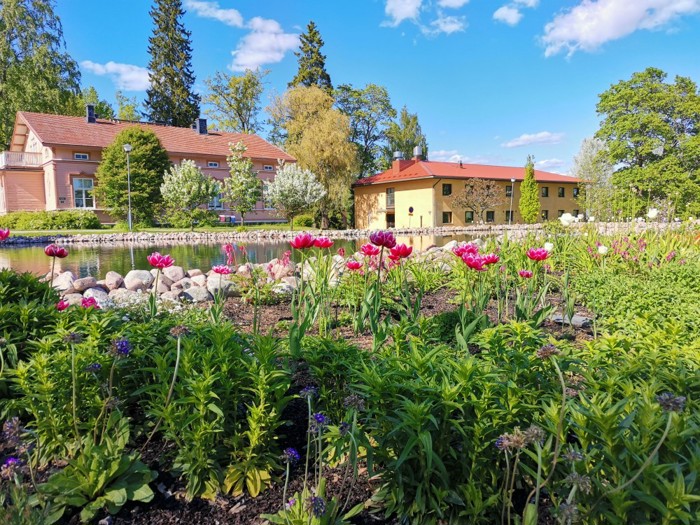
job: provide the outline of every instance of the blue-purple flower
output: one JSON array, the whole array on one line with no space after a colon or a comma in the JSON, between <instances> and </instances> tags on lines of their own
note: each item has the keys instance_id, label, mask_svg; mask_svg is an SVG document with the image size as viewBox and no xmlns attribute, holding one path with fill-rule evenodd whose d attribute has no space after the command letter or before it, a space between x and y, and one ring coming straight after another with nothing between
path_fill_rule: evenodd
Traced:
<instances>
[{"instance_id":1,"label":"blue-purple flower","mask_svg":"<svg viewBox=\"0 0 700 525\"><path fill-rule=\"evenodd\" d=\"M9 480L13 477L18 469L22 466L22 462L19 458L15 457L10 457L5 460L3 464L0 468L0 478Z\"/></svg>"},{"instance_id":2,"label":"blue-purple flower","mask_svg":"<svg viewBox=\"0 0 700 525\"><path fill-rule=\"evenodd\" d=\"M91 363L85 367L85 371L93 373L100 371L102 367L100 363Z\"/></svg>"},{"instance_id":3,"label":"blue-purple flower","mask_svg":"<svg viewBox=\"0 0 700 525\"><path fill-rule=\"evenodd\" d=\"M661 406L664 411L668 411L679 412L683 411L686 401L686 397L682 396L676 396L669 392L667 392L660 395L656 398L657 401Z\"/></svg>"},{"instance_id":4,"label":"blue-purple flower","mask_svg":"<svg viewBox=\"0 0 700 525\"><path fill-rule=\"evenodd\" d=\"M127 357L132 349L131 344L127 338L117 338L112 343L112 351L116 357Z\"/></svg>"},{"instance_id":5,"label":"blue-purple flower","mask_svg":"<svg viewBox=\"0 0 700 525\"><path fill-rule=\"evenodd\" d=\"M316 517L320 517L325 513L326 509L326 504L325 500L321 497L317 496L313 496L308 499L308 507L312 514Z\"/></svg>"},{"instance_id":6,"label":"blue-purple flower","mask_svg":"<svg viewBox=\"0 0 700 525\"><path fill-rule=\"evenodd\" d=\"M282 457L283 461L288 464L295 464L300 460L300 456L296 449L289 447L291 448L286 448L283 452Z\"/></svg>"},{"instance_id":7,"label":"blue-purple flower","mask_svg":"<svg viewBox=\"0 0 700 525\"><path fill-rule=\"evenodd\" d=\"M308 386L301 390L300 394L300 397L310 400L318 396L318 388L314 386Z\"/></svg>"}]
</instances>

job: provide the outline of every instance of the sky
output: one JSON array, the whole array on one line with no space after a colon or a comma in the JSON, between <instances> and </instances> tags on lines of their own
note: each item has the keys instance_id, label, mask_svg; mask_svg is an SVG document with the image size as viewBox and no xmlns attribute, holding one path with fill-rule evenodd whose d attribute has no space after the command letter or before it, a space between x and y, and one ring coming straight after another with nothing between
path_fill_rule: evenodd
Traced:
<instances>
[{"instance_id":1,"label":"sky","mask_svg":"<svg viewBox=\"0 0 700 525\"><path fill-rule=\"evenodd\" d=\"M196 90L204 92L204 79L219 71L230 73L258 67L268 70L262 104L267 107L272 97L283 92L297 71L298 36L313 19L325 43L322 49L333 85L350 84L360 88L371 82L386 87L394 107L416 113L428 142L429 159L521 167L531 153L539 169L567 174L584 138L594 135L601 121L595 110L599 95L615 83L651 66L667 72L669 81L679 74L700 83L700 0L264 0L183 0L184 24L191 33ZM57 0L56 10L62 21L68 51L81 67L83 87L94 85L102 97L112 102L117 88L142 102L148 83L148 39L151 34L150 0Z\"/></svg>"}]
</instances>

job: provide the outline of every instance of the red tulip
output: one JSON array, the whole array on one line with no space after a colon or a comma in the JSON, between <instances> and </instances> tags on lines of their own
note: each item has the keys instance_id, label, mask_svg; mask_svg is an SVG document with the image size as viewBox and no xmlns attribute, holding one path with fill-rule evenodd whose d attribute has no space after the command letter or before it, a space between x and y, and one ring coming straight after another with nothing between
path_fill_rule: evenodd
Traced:
<instances>
[{"instance_id":1,"label":"red tulip","mask_svg":"<svg viewBox=\"0 0 700 525\"><path fill-rule=\"evenodd\" d=\"M55 304L57 310L60 311L66 310L70 305L68 302L62 299Z\"/></svg>"},{"instance_id":2,"label":"red tulip","mask_svg":"<svg viewBox=\"0 0 700 525\"><path fill-rule=\"evenodd\" d=\"M217 274L222 275L227 275L231 273L231 269L228 266L224 265L220 265L212 267L212 271Z\"/></svg>"},{"instance_id":3,"label":"red tulip","mask_svg":"<svg viewBox=\"0 0 700 525\"><path fill-rule=\"evenodd\" d=\"M89 297L91 298L83 298L81 302L81 306L84 308L91 308L100 309L99 305L94 297Z\"/></svg>"},{"instance_id":4,"label":"red tulip","mask_svg":"<svg viewBox=\"0 0 700 525\"><path fill-rule=\"evenodd\" d=\"M298 250L310 248L314 246L315 238L311 234L305 233L296 236L290 243L291 247Z\"/></svg>"},{"instance_id":5,"label":"red tulip","mask_svg":"<svg viewBox=\"0 0 700 525\"><path fill-rule=\"evenodd\" d=\"M468 267L477 271L485 271L486 269L484 266L484 261L482 257L478 255L466 254L461 257L463 261Z\"/></svg>"},{"instance_id":6,"label":"red tulip","mask_svg":"<svg viewBox=\"0 0 700 525\"><path fill-rule=\"evenodd\" d=\"M412 252L413 248L408 246L404 244L399 244L392 248L391 247L389 258L395 260L406 258L410 256Z\"/></svg>"},{"instance_id":7,"label":"red tulip","mask_svg":"<svg viewBox=\"0 0 700 525\"><path fill-rule=\"evenodd\" d=\"M351 260L347 262L346 267L351 271L356 271L361 269L362 267L362 263L358 261L354 260Z\"/></svg>"},{"instance_id":8,"label":"red tulip","mask_svg":"<svg viewBox=\"0 0 700 525\"><path fill-rule=\"evenodd\" d=\"M334 243L332 240L327 237L319 237L315 239L314 240L314 245L316 248L327 249L325 248L330 248Z\"/></svg>"},{"instance_id":9,"label":"red tulip","mask_svg":"<svg viewBox=\"0 0 700 525\"><path fill-rule=\"evenodd\" d=\"M378 231L371 233L369 238L371 243L375 245L375 246L388 248L390 249L396 246L396 240L394 236L391 232L385 231Z\"/></svg>"},{"instance_id":10,"label":"red tulip","mask_svg":"<svg viewBox=\"0 0 700 525\"><path fill-rule=\"evenodd\" d=\"M65 258L68 254L68 250L64 247L53 244L49 244L51 245L46 246L44 250L45 254L50 257L61 258Z\"/></svg>"},{"instance_id":11,"label":"red tulip","mask_svg":"<svg viewBox=\"0 0 700 525\"><path fill-rule=\"evenodd\" d=\"M472 243L464 243L454 247L452 250L456 256L461 257L466 254L477 255L478 253L478 246Z\"/></svg>"},{"instance_id":12,"label":"red tulip","mask_svg":"<svg viewBox=\"0 0 700 525\"><path fill-rule=\"evenodd\" d=\"M10 237L10 230L8 229L0 229L0 242L5 241L6 239Z\"/></svg>"},{"instance_id":13,"label":"red tulip","mask_svg":"<svg viewBox=\"0 0 700 525\"><path fill-rule=\"evenodd\" d=\"M368 243L361 246L361 252L364 256L368 256L369 257L378 255L380 253L380 249L372 244Z\"/></svg>"},{"instance_id":14,"label":"red tulip","mask_svg":"<svg viewBox=\"0 0 700 525\"><path fill-rule=\"evenodd\" d=\"M346 250L342 247L338 249L337 254L342 257L345 257L346 253Z\"/></svg>"},{"instance_id":15,"label":"red tulip","mask_svg":"<svg viewBox=\"0 0 700 525\"><path fill-rule=\"evenodd\" d=\"M170 255L162 255L158 252L155 252L150 255L146 257L148 261L151 266L157 269L162 270L173 265L174 261Z\"/></svg>"},{"instance_id":16,"label":"red tulip","mask_svg":"<svg viewBox=\"0 0 700 525\"><path fill-rule=\"evenodd\" d=\"M534 261L542 261L547 259L551 255L546 249L542 248L530 248L526 253L527 257Z\"/></svg>"},{"instance_id":17,"label":"red tulip","mask_svg":"<svg viewBox=\"0 0 700 525\"><path fill-rule=\"evenodd\" d=\"M495 253L491 253L483 256L483 261L485 265L489 265L494 264L500 261L500 257L496 254Z\"/></svg>"},{"instance_id":18,"label":"red tulip","mask_svg":"<svg viewBox=\"0 0 700 525\"><path fill-rule=\"evenodd\" d=\"M521 270L518 272L520 276L521 277L525 279L529 279L533 277L533 272L528 270Z\"/></svg>"}]
</instances>

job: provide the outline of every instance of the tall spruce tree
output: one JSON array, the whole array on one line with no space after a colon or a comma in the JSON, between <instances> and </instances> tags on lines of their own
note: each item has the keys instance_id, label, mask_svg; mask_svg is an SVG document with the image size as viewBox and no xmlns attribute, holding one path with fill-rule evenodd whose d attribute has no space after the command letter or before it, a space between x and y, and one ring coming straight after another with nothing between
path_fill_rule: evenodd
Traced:
<instances>
[{"instance_id":1,"label":"tall spruce tree","mask_svg":"<svg viewBox=\"0 0 700 525\"><path fill-rule=\"evenodd\" d=\"M80 73L77 64L66 51L60 18L54 12L54 0L1 0L0 8L0 148L7 146L13 130L16 111L33 111L57 114L73 113L80 93Z\"/></svg>"},{"instance_id":2,"label":"tall spruce tree","mask_svg":"<svg viewBox=\"0 0 700 525\"><path fill-rule=\"evenodd\" d=\"M540 217L540 212L539 189L535 178L534 161L533 157L529 154L525 167L525 176L520 188L521 196L520 195L519 206L520 214L524 222L530 224L537 223Z\"/></svg>"},{"instance_id":3,"label":"tall spruce tree","mask_svg":"<svg viewBox=\"0 0 700 525\"><path fill-rule=\"evenodd\" d=\"M153 122L159 122L178 127L190 127L200 114L200 96L193 91L195 77L191 63L192 54L190 37L191 33L185 29L181 19L184 14L181 0L156 0L150 12L154 22L153 34L149 39L149 51L151 58L149 65L149 75L150 83L145 104L147 118Z\"/></svg>"},{"instance_id":4,"label":"tall spruce tree","mask_svg":"<svg viewBox=\"0 0 700 525\"><path fill-rule=\"evenodd\" d=\"M298 57L299 68L297 73L293 80L287 86L291 88L300 85L307 87L316 86L331 94L333 90L330 77L326 69L326 56L320 52L324 42L314 22L310 20L305 33L300 34L300 50L294 54Z\"/></svg>"}]
</instances>

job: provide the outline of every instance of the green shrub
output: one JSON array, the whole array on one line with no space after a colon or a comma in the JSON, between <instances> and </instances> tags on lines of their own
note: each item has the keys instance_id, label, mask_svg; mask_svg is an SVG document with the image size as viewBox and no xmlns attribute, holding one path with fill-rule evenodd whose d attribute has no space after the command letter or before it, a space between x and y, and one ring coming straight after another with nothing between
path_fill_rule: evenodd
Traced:
<instances>
[{"instance_id":1,"label":"green shrub","mask_svg":"<svg viewBox=\"0 0 700 525\"><path fill-rule=\"evenodd\" d=\"M314 226L314 219L312 215L308 214L302 214L297 216L293 220L293 225L296 227L309 228Z\"/></svg>"},{"instance_id":2,"label":"green shrub","mask_svg":"<svg viewBox=\"0 0 700 525\"><path fill-rule=\"evenodd\" d=\"M12 212L4 216L0 217L0 227L18 230L56 230L79 229L100 229L101 225L97 216L93 211L87 210L63 210L59 211L24 211Z\"/></svg>"}]
</instances>

